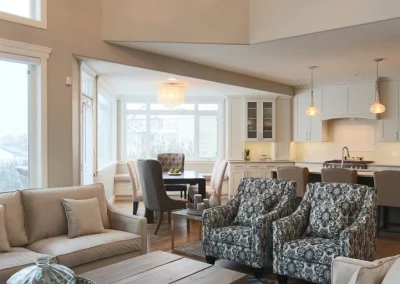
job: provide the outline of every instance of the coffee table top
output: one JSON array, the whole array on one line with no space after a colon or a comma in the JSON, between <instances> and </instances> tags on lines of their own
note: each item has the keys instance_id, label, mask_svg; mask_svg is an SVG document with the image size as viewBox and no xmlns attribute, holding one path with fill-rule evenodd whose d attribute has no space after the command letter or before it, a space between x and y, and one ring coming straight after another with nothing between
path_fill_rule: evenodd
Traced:
<instances>
[{"instance_id":1,"label":"coffee table top","mask_svg":"<svg viewBox=\"0 0 400 284\"><path fill-rule=\"evenodd\" d=\"M182 284L204 284L209 283L230 284L232 283L243 284L248 282L248 278L245 274L209 265L209 264L189 259L176 255L160 251L156 251L151 253L90 271L79 276L87 278L94 281L98 284L134 284L138 283L165 284L171 283Z\"/></svg>"},{"instance_id":2,"label":"coffee table top","mask_svg":"<svg viewBox=\"0 0 400 284\"><path fill-rule=\"evenodd\" d=\"M187 219L195 220L200 221L202 221L202 216L188 214L186 210L187 209L181 209L183 210L172 211L171 214L174 215L182 216L186 218Z\"/></svg>"}]
</instances>

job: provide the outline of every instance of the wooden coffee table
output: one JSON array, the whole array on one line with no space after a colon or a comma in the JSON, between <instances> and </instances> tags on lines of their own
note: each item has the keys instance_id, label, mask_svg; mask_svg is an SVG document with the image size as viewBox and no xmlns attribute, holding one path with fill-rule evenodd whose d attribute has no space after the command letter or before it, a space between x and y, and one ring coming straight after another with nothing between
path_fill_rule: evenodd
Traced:
<instances>
[{"instance_id":1,"label":"wooden coffee table","mask_svg":"<svg viewBox=\"0 0 400 284\"><path fill-rule=\"evenodd\" d=\"M243 284L248 283L248 276L245 274L213 266L209 264L189 259L176 255L160 251L156 251L148 254L90 271L79 276L87 278L94 281L98 284L132 284L140 283L163 284L173 283L180 284L207 284L211 283L226 284L232 283L237 284Z\"/></svg>"}]
</instances>

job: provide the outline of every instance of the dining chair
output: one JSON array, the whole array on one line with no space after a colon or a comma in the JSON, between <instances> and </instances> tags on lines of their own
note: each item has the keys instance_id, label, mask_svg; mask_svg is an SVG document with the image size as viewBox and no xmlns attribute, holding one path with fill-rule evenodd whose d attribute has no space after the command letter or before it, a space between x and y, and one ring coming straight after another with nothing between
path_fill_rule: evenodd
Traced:
<instances>
[{"instance_id":1,"label":"dining chair","mask_svg":"<svg viewBox=\"0 0 400 284\"><path fill-rule=\"evenodd\" d=\"M141 201L143 201L143 195L141 187L138 178L137 170L135 165L133 161L128 161L127 163L128 173L130 178L133 194L133 215L137 215L138 208L140 200Z\"/></svg>"},{"instance_id":2,"label":"dining chair","mask_svg":"<svg viewBox=\"0 0 400 284\"><path fill-rule=\"evenodd\" d=\"M172 199L167 195L164 184L163 179L162 172L162 166L160 162L156 160L138 160L137 165L139 178L139 182L143 191L143 199L146 209L154 211L159 212L159 217L156 229L153 235L156 235L163 220L163 213L168 211L168 221L170 224L171 218L171 211L173 210L182 209L186 208L186 201L182 200L176 200Z\"/></svg>"},{"instance_id":3,"label":"dining chair","mask_svg":"<svg viewBox=\"0 0 400 284\"><path fill-rule=\"evenodd\" d=\"M286 166L284 167L278 167L277 170L277 178L296 182L296 197L303 197L304 195L307 183L308 183L309 171L307 167L290 166Z\"/></svg>"},{"instance_id":4,"label":"dining chair","mask_svg":"<svg viewBox=\"0 0 400 284\"><path fill-rule=\"evenodd\" d=\"M180 169L181 172L184 172L185 156L185 154L181 153L160 153L158 154L157 155L157 160L161 163L163 172L167 172L171 169ZM182 199L183 196L186 200L187 185L183 184L167 184L169 185L165 185L166 191L179 191Z\"/></svg>"},{"instance_id":5,"label":"dining chair","mask_svg":"<svg viewBox=\"0 0 400 284\"><path fill-rule=\"evenodd\" d=\"M381 228L381 212L383 208L383 227L387 229L388 221L388 207L400 207L400 171L386 170L384 171L380 171L374 172L374 179L375 187L377 190L378 201L377 202L378 207L377 210L377 236ZM395 225L400 225L400 224L392 224Z\"/></svg>"},{"instance_id":6,"label":"dining chair","mask_svg":"<svg viewBox=\"0 0 400 284\"><path fill-rule=\"evenodd\" d=\"M321 172L322 182L326 182L345 183L351 183L356 184L357 182L357 172L356 170L352 170L339 168L325 168L321 170Z\"/></svg>"},{"instance_id":7,"label":"dining chair","mask_svg":"<svg viewBox=\"0 0 400 284\"><path fill-rule=\"evenodd\" d=\"M218 200L218 204L221 204L221 199L223 183L228 162L227 161L227 160L221 158L217 158L216 162L214 164L211 176L210 182L208 186L206 186L206 197L209 199L214 192ZM188 192L189 200L193 200L194 195L199 193L198 192L198 186L196 185L192 185L191 187L190 185Z\"/></svg>"}]
</instances>

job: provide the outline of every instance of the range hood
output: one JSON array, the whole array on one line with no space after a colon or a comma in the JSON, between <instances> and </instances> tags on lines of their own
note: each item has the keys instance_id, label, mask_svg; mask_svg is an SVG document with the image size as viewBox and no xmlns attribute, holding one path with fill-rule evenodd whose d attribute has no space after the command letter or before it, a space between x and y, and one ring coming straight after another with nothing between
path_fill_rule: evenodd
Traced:
<instances>
[{"instance_id":1,"label":"range hood","mask_svg":"<svg viewBox=\"0 0 400 284\"><path fill-rule=\"evenodd\" d=\"M378 115L371 113L367 112L369 113L356 113L350 114L352 113L334 114L325 114L321 113L321 120L325 120L342 119L363 119L376 120L378 119Z\"/></svg>"}]
</instances>

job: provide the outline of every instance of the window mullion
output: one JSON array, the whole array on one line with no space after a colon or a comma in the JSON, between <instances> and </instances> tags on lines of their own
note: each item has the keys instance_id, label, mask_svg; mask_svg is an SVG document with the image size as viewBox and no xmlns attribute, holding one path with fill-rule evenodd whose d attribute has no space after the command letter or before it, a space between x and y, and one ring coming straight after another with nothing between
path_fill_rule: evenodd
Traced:
<instances>
[{"instance_id":1,"label":"window mullion","mask_svg":"<svg viewBox=\"0 0 400 284\"><path fill-rule=\"evenodd\" d=\"M195 155L195 159L199 159L200 158L199 151L199 138L200 140L199 133L199 119L198 104L196 104L195 109L195 124L194 139Z\"/></svg>"}]
</instances>

